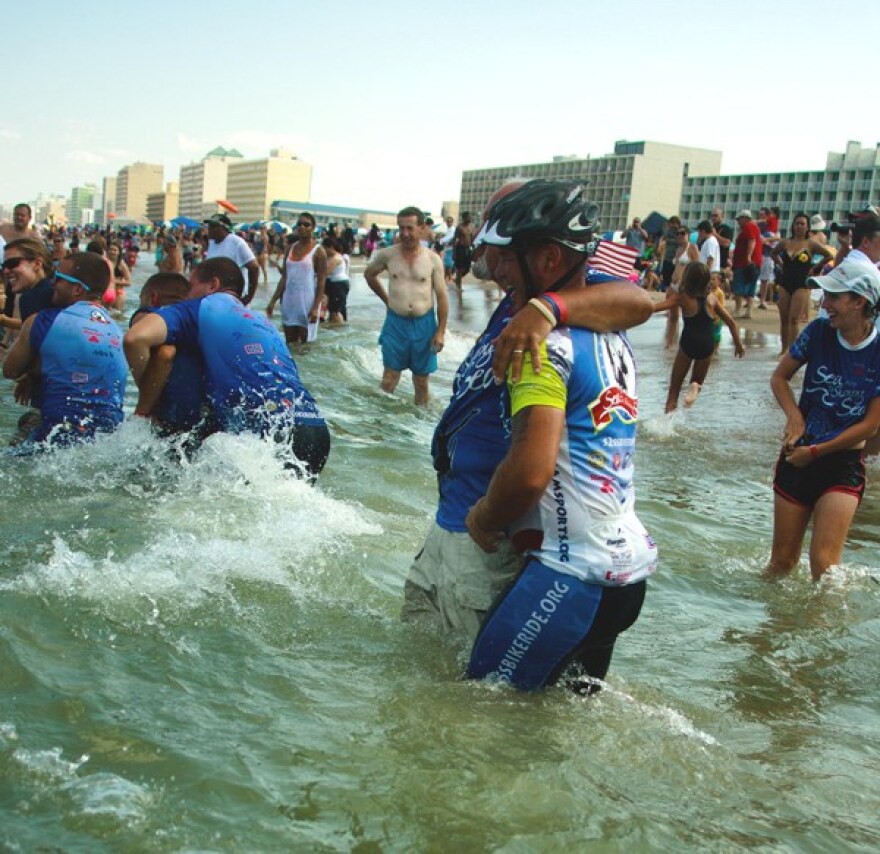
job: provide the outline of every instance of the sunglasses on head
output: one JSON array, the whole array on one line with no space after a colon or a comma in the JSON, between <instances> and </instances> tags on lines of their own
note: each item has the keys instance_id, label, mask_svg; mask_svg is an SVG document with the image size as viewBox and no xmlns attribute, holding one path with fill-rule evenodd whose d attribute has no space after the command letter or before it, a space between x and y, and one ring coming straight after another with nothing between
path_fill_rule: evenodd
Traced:
<instances>
[{"instance_id":1,"label":"sunglasses on head","mask_svg":"<svg viewBox=\"0 0 880 854\"><path fill-rule=\"evenodd\" d=\"M78 278L56 271L54 275L56 280L61 279L68 282L82 286L87 291L91 292L94 289Z\"/></svg>"},{"instance_id":2,"label":"sunglasses on head","mask_svg":"<svg viewBox=\"0 0 880 854\"><path fill-rule=\"evenodd\" d=\"M4 260L0 266L3 271L15 270L23 261L30 260L24 257L20 256L19 257L15 257Z\"/></svg>"}]
</instances>

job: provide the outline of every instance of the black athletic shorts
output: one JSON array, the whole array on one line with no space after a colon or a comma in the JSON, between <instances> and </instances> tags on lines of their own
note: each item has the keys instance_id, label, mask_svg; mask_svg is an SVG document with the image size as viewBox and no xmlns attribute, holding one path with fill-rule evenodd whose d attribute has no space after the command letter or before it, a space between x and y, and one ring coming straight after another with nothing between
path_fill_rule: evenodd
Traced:
<instances>
[{"instance_id":1,"label":"black athletic shorts","mask_svg":"<svg viewBox=\"0 0 880 854\"><path fill-rule=\"evenodd\" d=\"M782 454L777 462L773 486L774 492L787 501L805 507L812 508L821 496L828 492L842 492L856 496L861 501L866 482L864 460L864 454L862 450L851 449L842 451L818 458L803 468L798 468L787 462Z\"/></svg>"},{"instance_id":2,"label":"black athletic shorts","mask_svg":"<svg viewBox=\"0 0 880 854\"><path fill-rule=\"evenodd\" d=\"M327 307L330 314L341 314L344 319L347 320L347 297L350 288L350 284L349 280L327 280L325 284L325 289L328 299L328 303Z\"/></svg>"},{"instance_id":3,"label":"black athletic shorts","mask_svg":"<svg viewBox=\"0 0 880 854\"><path fill-rule=\"evenodd\" d=\"M661 268L661 287L664 291L669 288L672 282L672 279L675 267L675 263L672 261L663 261Z\"/></svg>"}]
</instances>

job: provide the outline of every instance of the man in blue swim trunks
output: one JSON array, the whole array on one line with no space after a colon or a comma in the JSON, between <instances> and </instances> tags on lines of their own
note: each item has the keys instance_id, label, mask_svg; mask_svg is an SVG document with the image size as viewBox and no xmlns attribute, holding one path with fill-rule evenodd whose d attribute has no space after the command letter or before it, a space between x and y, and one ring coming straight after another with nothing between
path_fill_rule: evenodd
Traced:
<instances>
[{"instance_id":1,"label":"man in blue swim trunks","mask_svg":"<svg viewBox=\"0 0 880 854\"><path fill-rule=\"evenodd\" d=\"M382 348L383 367L382 390L390 394L398 385L402 371L409 369L412 373L416 405L428 404L428 378L437 368L437 354L443 349L448 313L448 300L441 258L420 244L420 238L425 219L423 212L415 207L406 207L397 216L400 243L375 252L364 274L368 285L386 305L388 310L379 340ZM389 283L387 292L378 276L387 270Z\"/></svg>"},{"instance_id":2,"label":"man in blue swim trunks","mask_svg":"<svg viewBox=\"0 0 880 854\"><path fill-rule=\"evenodd\" d=\"M125 354L139 388L143 385L152 350L167 343L198 352L204 362L206 393L211 413L221 431L234 433L251 433L274 438L287 466L312 482L320 472L329 454L330 442L329 432L312 397L302 384L295 364L281 335L266 317L247 308L241 302L244 280L238 265L229 258L213 258L197 266L190 277L190 299L159 309L143 318L127 332L124 340Z\"/></svg>"}]
</instances>

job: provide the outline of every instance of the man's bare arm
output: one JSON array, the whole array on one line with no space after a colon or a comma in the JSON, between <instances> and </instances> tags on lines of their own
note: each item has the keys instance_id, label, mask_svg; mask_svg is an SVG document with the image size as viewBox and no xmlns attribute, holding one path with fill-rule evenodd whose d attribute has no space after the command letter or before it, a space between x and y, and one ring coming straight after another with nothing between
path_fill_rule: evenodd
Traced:
<instances>
[{"instance_id":1,"label":"man's bare arm","mask_svg":"<svg viewBox=\"0 0 880 854\"><path fill-rule=\"evenodd\" d=\"M17 379L26 373L38 359L38 353L34 351L30 344L30 336L32 327L37 315L35 314L28 318L21 327L20 332L12 348L7 355L3 365L3 374L5 378Z\"/></svg>"},{"instance_id":2,"label":"man's bare arm","mask_svg":"<svg viewBox=\"0 0 880 854\"><path fill-rule=\"evenodd\" d=\"M384 251L375 252L373 259L364 271L364 276L367 283L370 288L383 302L387 306L389 302L388 294L378 277L380 273L384 272L387 268Z\"/></svg>"},{"instance_id":3,"label":"man's bare arm","mask_svg":"<svg viewBox=\"0 0 880 854\"><path fill-rule=\"evenodd\" d=\"M318 248L314 257L314 266L317 282L315 298L309 317L309 321L313 323L319 319L321 306L324 295L326 282L328 261L326 253L323 248Z\"/></svg>"},{"instance_id":4,"label":"man's bare arm","mask_svg":"<svg viewBox=\"0 0 880 854\"><path fill-rule=\"evenodd\" d=\"M248 290L242 301L245 305L249 304L255 295L259 282L260 269L257 261L254 258L245 265L248 275Z\"/></svg>"},{"instance_id":5,"label":"man's bare arm","mask_svg":"<svg viewBox=\"0 0 880 854\"><path fill-rule=\"evenodd\" d=\"M520 411L513 419L511 444L507 454L496 470L485 496L472 507L466 519L469 534L481 549L488 552L494 551L506 528L538 502L553 475L565 421L565 411L547 406L531 406Z\"/></svg>"},{"instance_id":6,"label":"man's bare arm","mask_svg":"<svg viewBox=\"0 0 880 854\"><path fill-rule=\"evenodd\" d=\"M448 320L448 295L442 263L437 256L432 267L432 283L436 301L436 309L438 326L432 342L433 352L440 352L444 345L445 334Z\"/></svg>"},{"instance_id":7,"label":"man's bare arm","mask_svg":"<svg viewBox=\"0 0 880 854\"><path fill-rule=\"evenodd\" d=\"M127 331L123 340L123 348L131 371L137 385L141 387L142 379L150 359L151 349L165 343L168 335L167 325L162 317L157 314L149 314Z\"/></svg>"},{"instance_id":8,"label":"man's bare arm","mask_svg":"<svg viewBox=\"0 0 880 854\"><path fill-rule=\"evenodd\" d=\"M635 327L647 321L652 315L652 300L646 291L632 283L620 281L588 285L558 292L568 311L567 326L591 329L598 332L618 331ZM493 362L493 373L497 383L504 380L508 366L512 367L512 380L518 381L524 352L530 352L536 374L540 372L540 345L552 328L542 314L527 305L513 317L496 341Z\"/></svg>"},{"instance_id":9,"label":"man's bare arm","mask_svg":"<svg viewBox=\"0 0 880 854\"><path fill-rule=\"evenodd\" d=\"M137 415L148 417L158 403L172 371L176 352L176 346L168 344L163 344L153 349L146 368L139 384L139 396L135 411Z\"/></svg>"}]
</instances>

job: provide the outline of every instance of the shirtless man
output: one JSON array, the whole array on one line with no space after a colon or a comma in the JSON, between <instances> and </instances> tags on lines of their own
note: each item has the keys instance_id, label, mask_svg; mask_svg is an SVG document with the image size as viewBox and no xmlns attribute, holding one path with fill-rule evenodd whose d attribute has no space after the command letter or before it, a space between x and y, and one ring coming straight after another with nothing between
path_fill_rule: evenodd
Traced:
<instances>
[{"instance_id":1,"label":"shirtless man","mask_svg":"<svg viewBox=\"0 0 880 854\"><path fill-rule=\"evenodd\" d=\"M5 244L17 239L28 238L41 239L36 229L30 227L32 216L32 208L26 203L18 203L13 210L13 222L0 224L0 246L5 248ZM14 318L17 299L8 281L5 285L5 304L2 310L5 317ZM12 332L8 330L3 335L2 345L11 346Z\"/></svg>"},{"instance_id":2,"label":"shirtless man","mask_svg":"<svg viewBox=\"0 0 880 854\"><path fill-rule=\"evenodd\" d=\"M464 213L459 224L454 233L453 246L453 257L455 269L455 285L461 291L463 278L470 270L471 265L472 245L474 237L472 218L469 213Z\"/></svg>"},{"instance_id":3,"label":"shirtless man","mask_svg":"<svg viewBox=\"0 0 880 854\"><path fill-rule=\"evenodd\" d=\"M399 243L376 252L364 273L368 285L386 305L388 310L379 341L382 347L383 365L382 390L391 394L397 387L402 371L408 369L412 371L416 405L425 405L428 401L428 376L437 369L437 354L443 349L448 313L448 302L441 258L419 244L425 215L417 207L406 207L398 213ZM387 293L378 277L385 270L389 275L389 287Z\"/></svg>"},{"instance_id":4,"label":"shirtless man","mask_svg":"<svg viewBox=\"0 0 880 854\"><path fill-rule=\"evenodd\" d=\"M0 235L7 243L15 239L26 238L39 238L38 232L30 226L32 215L31 207L25 203L20 203L15 206L13 213L13 222L0 224Z\"/></svg>"}]
</instances>

